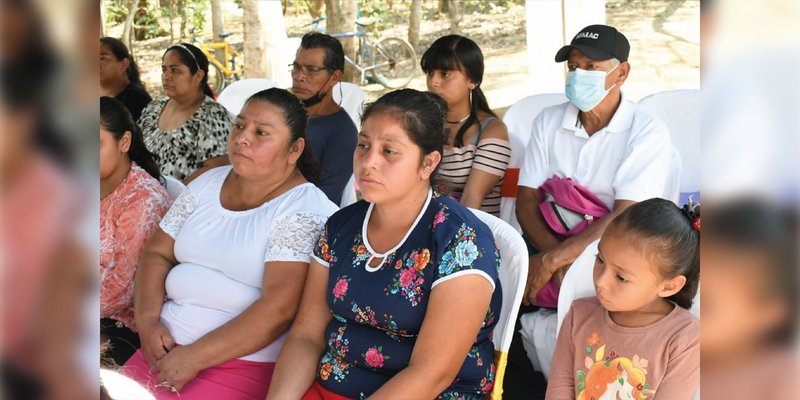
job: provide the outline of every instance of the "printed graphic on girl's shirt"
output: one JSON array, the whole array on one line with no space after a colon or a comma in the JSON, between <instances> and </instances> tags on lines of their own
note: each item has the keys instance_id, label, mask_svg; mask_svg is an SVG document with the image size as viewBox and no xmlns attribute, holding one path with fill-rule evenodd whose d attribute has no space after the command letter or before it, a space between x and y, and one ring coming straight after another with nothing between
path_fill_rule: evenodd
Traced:
<instances>
[{"instance_id":1,"label":"printed graphic on girl's shirt","mask_svg":"<svg viewBox=\"0 0 800 400\"><path fill-rule=\"evenodd\" d=\"M577 400L602 400L629 399L644 400L655 393L646 382L648 360L635 355L630 359L619 355L612 351L606 354L606 344L594 348L603 340L597 332L593 332L591 336L586 340L586 345L584 350L586 354L585 363L586 370L577 370L576 375L578 384L576 388Z\"/></svg>"}]
</instances>

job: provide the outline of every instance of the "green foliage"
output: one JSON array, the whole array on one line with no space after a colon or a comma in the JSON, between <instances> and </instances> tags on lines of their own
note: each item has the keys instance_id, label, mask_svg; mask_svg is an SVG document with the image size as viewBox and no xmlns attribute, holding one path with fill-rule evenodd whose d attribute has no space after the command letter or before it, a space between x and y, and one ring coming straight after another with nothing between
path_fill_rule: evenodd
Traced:
<instances>
[{"instance_id":1,"label":"green foliage","mask_svg":"<svg viewBox=\"0 0 800 400\"><path fill-rule=\"evenodd\" d=\"M136 40L143 40L153 38L164 35L164 31L160 26L158 17L152 10L140 8L135 15L134 26L135 26L134 33Z\"/></svg>"},{"instance_id":2,"label":"green foliage","mask_svg":"<svg viewBox=\"0 0 800 400\"><path fill-rule=\"evenodd\" d=\"M192 1L187 1L188 7L193 10L192 14L191 25L195 27L199 31L203 31L205 25L207 20L206 16L208 12L210 3L208 0L190 0Z\"/></svg>"},{"instance_id":3,"label":"green foliage","mask_svg":"<svg viewBox=\"0 0 800 400\"><path fill-rule=\"evenodd\" d=\"M407 25L411 4L411 0L359 0L357 6L358 18L370 18L376 21L369 29L373 31L382 31L389 28L393 25L406 23Z\"/></svg>"},{"instance_id":4,"label":"green foliage","mask_svg":"<svg viewBox=\"0 0 800 400\"><path fill-rule=\"evenodd\" d=\"M116 24L123 23L127 16L128 11L126 7L121 4L109 3L104 3L106 14L106 24Z\"/></svg>"},{"instance_id":5,"label":"green foliage","mask_svg":"<svg viewBox=\"0 0 800 400\"><path fill-rule=\"evenodd\" d=\"M463 0L462 6L465 13L478 13L485 14L487 13L497 15L505 12L509 9L520 6L519 2L514 0L494 0L490 1L482 0Z\"/></svg>"},{"instance_id":6,"label":"green foliage","mask_svg":"<svg viewBox=\"0 0 800 400\"><path fill-rule=\"evenodd\" d=\"M358 4L358 16L362 18L370 18L375 20L377 25L382 25L387 19L389 10L388 7L389 6L385 0L361 0Z\"/></svg>"}]
</instances>

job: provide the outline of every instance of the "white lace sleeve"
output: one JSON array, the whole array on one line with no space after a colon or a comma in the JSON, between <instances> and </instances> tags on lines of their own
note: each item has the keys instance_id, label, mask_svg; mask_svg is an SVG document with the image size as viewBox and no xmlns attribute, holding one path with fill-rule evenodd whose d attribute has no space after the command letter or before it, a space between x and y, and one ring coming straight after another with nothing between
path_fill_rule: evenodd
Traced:
<instances>
[{"instance_id":1,"label":"white lace sleeve","mask_svg":"<svg viewBox=\"0 0 800 400\"><path fill-rule=\"evenodd\" d=\"M186 189L180 194L159 224L160 228L171 237L175 239L178 233L189 216L194 212L196 205L196 201L194 196L190 190Z\"/></svg>"},{"instance_id":2,"label":"white lace sleeve","mask_svg":"<svg viewBox=\"0 0 800 400\"><path fill-rule=\"evenodd\" d=\"M324 228L328 216L310 213L297 213L280 217L272 226L265 256L265 262L276 261L310 262L314 246Z\"/></svg>"}]
</instances>

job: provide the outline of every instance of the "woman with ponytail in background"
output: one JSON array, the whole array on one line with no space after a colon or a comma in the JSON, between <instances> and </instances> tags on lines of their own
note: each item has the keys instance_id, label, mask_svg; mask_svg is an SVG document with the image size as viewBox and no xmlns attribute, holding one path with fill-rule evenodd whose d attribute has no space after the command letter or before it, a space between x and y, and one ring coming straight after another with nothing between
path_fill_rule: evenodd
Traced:
<instances>
[{"instance_id":1,"label":"woman with ponytail in background","mask_svg":"<svg viewBox=\"0 0 800 400\"><path fill-rule=\"evenodd\" d=\"M134 121L139 119L143 110L152 100L141 81L138 67L125 44L120 40L109 37L102 37L100 41L100 67L99 72L100 76L101 96L113 97L125 105L133 117Z\"/></svg>"},{"instance_id":2,"label":"woman with ponytail in background","mask_svg":"<svg viewBox=\"0 0 800 400\"><path fill-rule=\"evenodd\" d=\"M145 148L140 131L125 106L117 100L109 97L100 97L100 104L100 262L101 284L101 330L105 339L109 340L109 355L120 366L140 347L133 316L133 280L139 256L145 243L156 229L159 221L169 208L171 201L166 191L159 182L160 173L152 154Z\"/></svg>"},{"instance_id":3,"label":"woman with ponytail in background","mask_svg":"<svg viewBox=\"0 0 800 400\"><path fill-rule=\"evenodd\" d=\"M123 373L155 391L156 399L252 399L263 400L266 396L274 365L299 306L313 248L328 218L337 208L313 183L319 175L319 164L315 162L305 139L308 115L302 102L286 90L273 88L255 94L247 100L235 122L227 143L231 165L214 168L190 183L165 216L143 253L135 282L135 317L143 347L123 367Z\"/></svg>"},{"instance_id":4,"label":"woman with ponytail in background","mask_svg":"<svg viewBox=\"0 0 800 400\"><path fill-rule=\"evenodd\" d=\"M138 122L143 131L145 143L150 151L159 156L162 173L182 180L187 184L205 171L214 167L228 164L228 158L226 154L226 139L231 127L232 122L226 109L214 100L215 96L208 84L208 60L201 50L189 43L181 43L170 46L162 56L162 85L166 97L151 102L143 112Z\"/></svg>"},{"instance_id":5,"label":"woman with ponytail in background","mask_svg":"<svg viewBox=\"0 0 800 400\"><path fill-rule=\"evenodd\" d=\"M482 52L476 43L465 37L457 35L449 35L437 39L423 55L421 61L422 70L426 73L428 90L442 97L447 103L446 128L447 136L441 165L434 179L434 185L437 190L458 200L465 206L485 211L497 216L500 211L500 188L511 154L511 150L506 127L491 109L480 87L483 77L484 65Z\"/></svg>"}]
</instances>

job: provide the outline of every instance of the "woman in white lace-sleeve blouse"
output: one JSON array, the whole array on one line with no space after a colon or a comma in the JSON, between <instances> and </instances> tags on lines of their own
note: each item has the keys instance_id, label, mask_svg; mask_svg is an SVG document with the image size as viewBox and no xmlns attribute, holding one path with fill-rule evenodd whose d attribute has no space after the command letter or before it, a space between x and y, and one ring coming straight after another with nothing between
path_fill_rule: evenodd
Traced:
<instances>
[{"instance_id":1,"label":"woman in white lace-sleeve blouse","mask_svg":"<svg viewBox=\"0 0 800 400\"><path fill-rule=\"evenodd\" d=\"M135 318L143 347L124 365L123 373L152 389L157 399L265 399L273 367L298 308L313 247L327 219L337 208L313 183L319 171L305 140L307 114L301 101L285 90L273 88L255 94L248 100L237 118L228 140L228 152L232 165L210 170L189 184L160 223L160 228L145 248L135 280Z\"/></svg>"}]
</instances>

